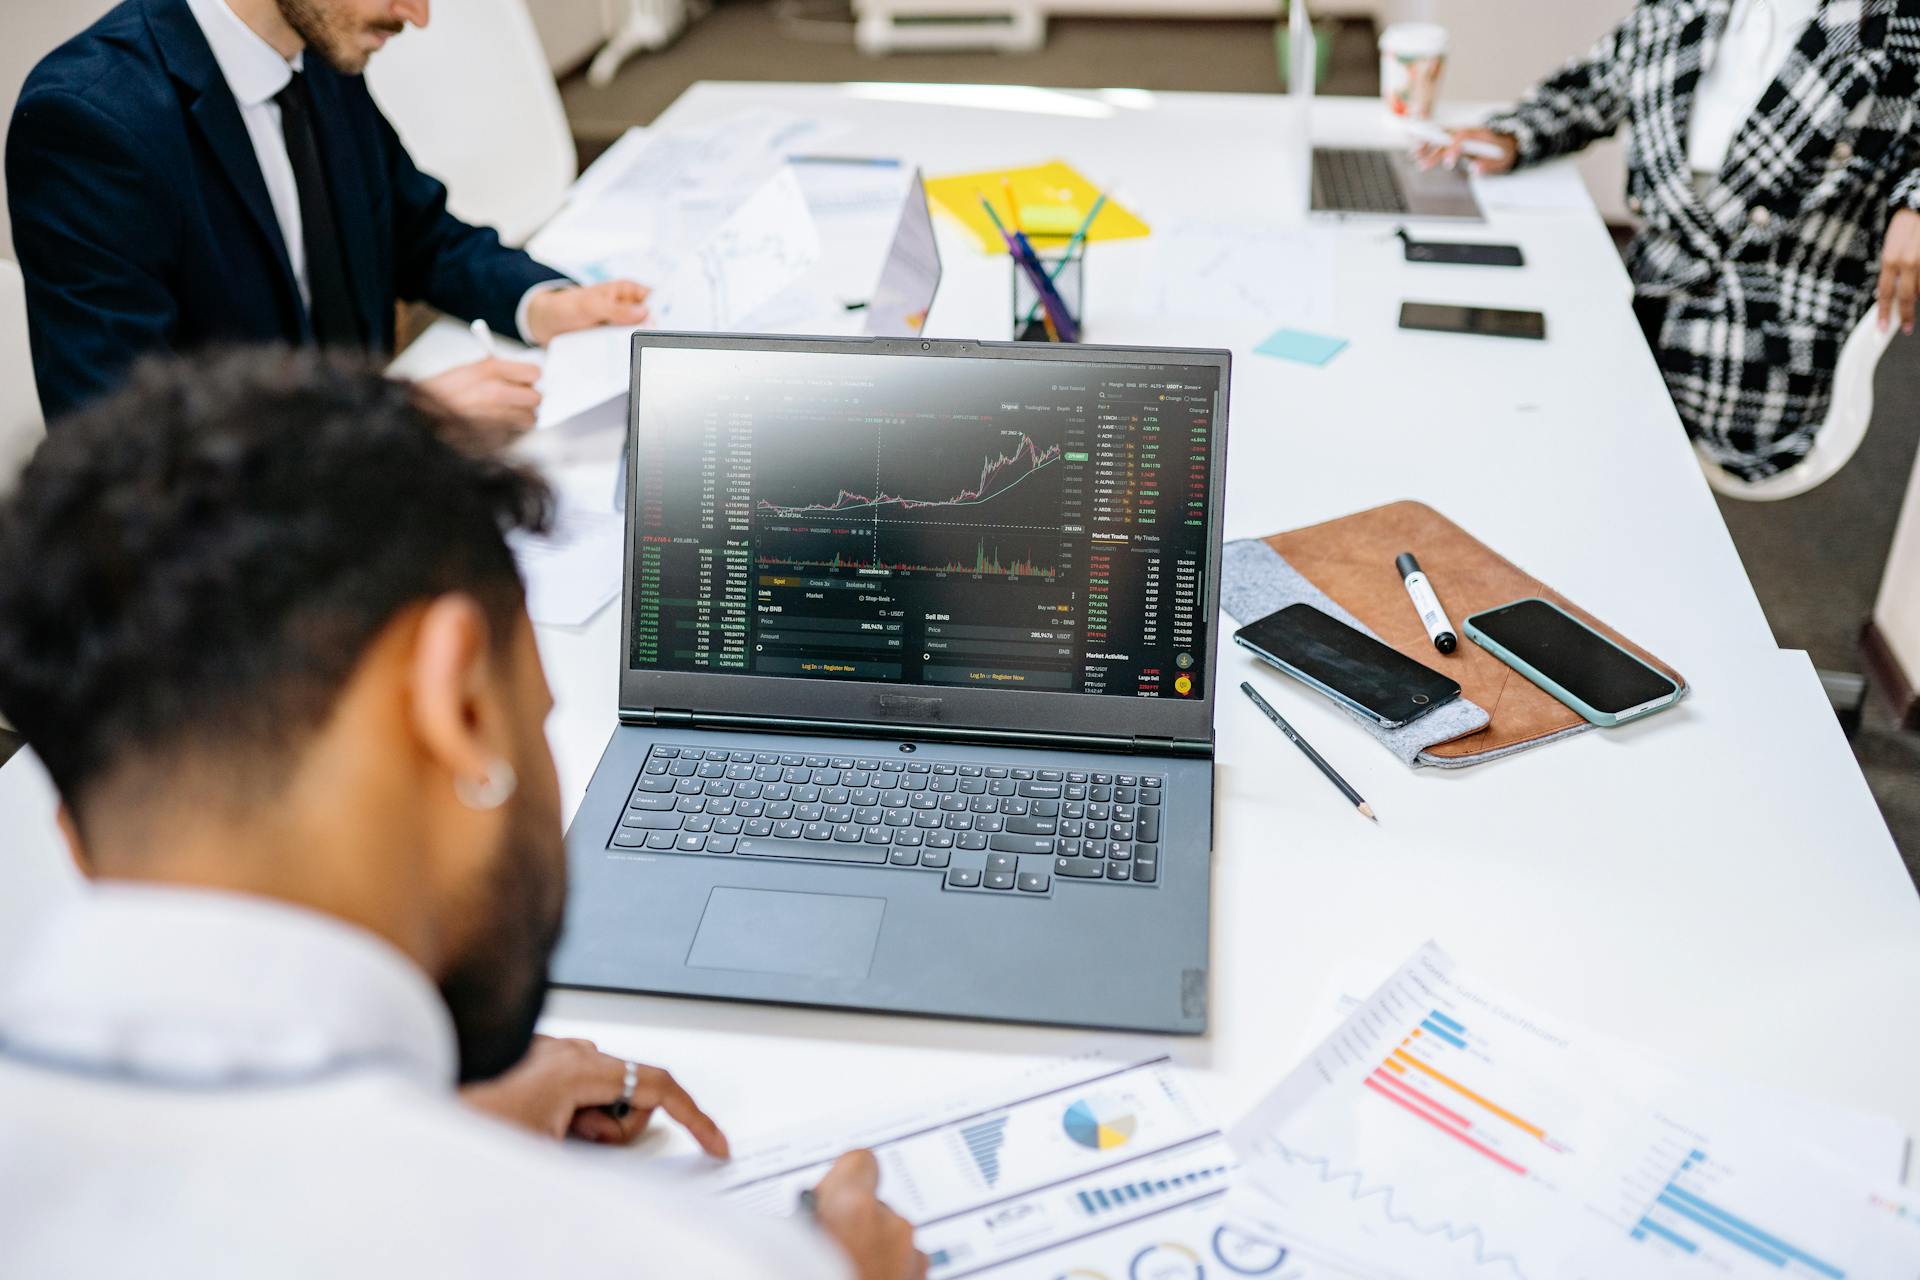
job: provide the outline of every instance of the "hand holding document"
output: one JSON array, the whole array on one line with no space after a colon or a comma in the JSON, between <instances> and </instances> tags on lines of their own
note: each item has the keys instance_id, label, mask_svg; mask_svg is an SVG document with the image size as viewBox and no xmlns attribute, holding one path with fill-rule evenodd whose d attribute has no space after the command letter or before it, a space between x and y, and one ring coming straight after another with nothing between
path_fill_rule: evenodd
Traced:
<instances>
[{"instance_id":1,"label":"hand holding document","mask_svg":"<svg viewBox=\"0 0 1920 1280\"><path fill-rule=\"evenodd\" d=\"M1004 1280L1054 1280L1059 1276L1157 1277L1274 1274L1285 1250L1241 1236L1223 1223L1219 1212L1233 1165L1219 1131L1192 1100L1179 1073L1164 1055L1093 1052L1049 1063L1023 1076L887 1115L869 1113L774 1140L736 1156L717 1176L724 1196L768 1214L789 1215L838 1154L852 1145L870 1147L880 1163L879 1195L917 1227L917 1245L928 1255L932 1280L984 1275Z\"/></svg>"},{"instance_id":2,"label":"hand holding document","mask_svg":"<svg viewBox=\"0 0 1920 1280\"><path fill-rule=\"evenodd\" d=\"M1234 1225L1334 1274L1373 1277L1517 1277L1521 1280L1613 1280L1618 1277L1777 1276L1912 1280L1920 1255L1920 1220L1905 1193L1880 1181L1894 1170L1860 1168L1866 1143L1831 1141L1782 1099L1721 1081L1696 1080L1655 1058L1533 1012L1457 973L1449 958L1429 943L1341 1024L1229 1136L1243 1166L1228 1213Z\"/></svg>"}]
</instances>

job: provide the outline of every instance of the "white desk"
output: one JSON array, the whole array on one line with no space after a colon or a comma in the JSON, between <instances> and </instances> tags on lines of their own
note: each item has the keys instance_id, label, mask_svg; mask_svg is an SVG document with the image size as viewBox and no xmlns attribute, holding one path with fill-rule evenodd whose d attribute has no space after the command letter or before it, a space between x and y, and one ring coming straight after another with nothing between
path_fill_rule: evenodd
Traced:
<instances>
[{"instance_id":1,"label":"white desk","mask_svg":"<svg viewBox=\"0 0 1920 1280\"><path fill-rule=\"evenodd\" d=\"M1325 326L1353 345L1320 370L1249 354L1262 334L1173 330L1144 306L1158 251L1155 240L1094 246L1087 308L1093 341L1228 342L1236 348L1226 536L1265 534L1406 496L1426 500L1686 672L1696 694L1677 711L1463 772L1406 771L1318 699L1269 677L1222 640L1211 1033L1170 1043L1228 1120L1292 1064L1337 985L1359 992L1432 936L1477 972L1547 1009L1665 1050L1676 1058L1890 1115L1920 1133L1920 904L1804 657L1777 650L1627 306L1628 284L1600 221L1589 207L1497 214L1486 234L1523 244L1529 267L1512 273L1410 267L1377 224L1338 234L1339 297ZM701 84L663 117L664 126L710 123L747 106L772 106L847 122L861 149L909 157L933 173L1064 156L1153 220L1276 220L1300 204L1291 108L1280 98L1122 93L1025 97L1021 111L891 100L861 87ZM672 1067L738 1140L814 1115L982 1080L1085 1039L1068 1031L563 991L552 998L548 1026ZM571 807L615 722L618 615L610 608L580 632L544 629L540 642L559 703L550 732ZM1007 267L941 225L948 276L930 326L939 335L1005 338ZM1404 297L1541 307L1550 316L1546 344L1501 343L1397 332L1397 303ZM1364 823L1232 688L1249 674L1376 806L1380 826ZM31 760L0 773L0 828L44 842L46 798ZM565 475L610 478L617 432L543 438L534 448ZM1315 133L1364 140L1385 127L1376 104L1322 101ZM6 868L0 907L25 918L13 886L65 882Z\"/></svg>"}]
</instances>

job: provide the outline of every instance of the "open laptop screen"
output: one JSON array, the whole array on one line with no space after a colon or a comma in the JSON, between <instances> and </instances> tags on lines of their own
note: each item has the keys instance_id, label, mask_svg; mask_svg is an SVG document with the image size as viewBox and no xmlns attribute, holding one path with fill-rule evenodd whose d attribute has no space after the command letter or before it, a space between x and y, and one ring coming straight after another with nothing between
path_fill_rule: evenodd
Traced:
<instances>
[{"instance_id":1,"label":"open laptop screen","mask_svg":"<svg viewBox=\"0 0 1920 1280\"><path fill-rule=\"evenodd\" d=\"M1178 699L1207 696L1210 482L1223 371L1219 366L642 346L636 376L629 661L634 670Z\"/></svg>"}]
</instances>

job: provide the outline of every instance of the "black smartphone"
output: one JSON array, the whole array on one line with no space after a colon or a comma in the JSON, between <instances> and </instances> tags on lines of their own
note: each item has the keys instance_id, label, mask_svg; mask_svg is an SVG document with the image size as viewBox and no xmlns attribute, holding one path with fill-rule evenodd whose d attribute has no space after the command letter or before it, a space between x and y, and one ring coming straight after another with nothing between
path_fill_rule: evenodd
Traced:
<instances>
[{"instance_id":1,"label":"black smartphone","mask_svg":"<svg viewBox=\"0 0 1920 1280\"><path fill-rule=\"evenodd\" d=\"M1298 602L1238 629L1233 639L1264 660L1385 728L1398 728L1460 696L1459 684L1311 605Z\"/></svg>"},{"instance_id":2,"label":"black smartphone","mask_svg":"<svg viewBox=\"0 0 1920 1280\"><path fill-rule=\"evenodd\" d=\"M1416 263L1517 268L1524 266L1524 258L1519 246L1511 244L1434 241L1417 241L1407 238L1404 242L1404 256L1407 261Z\"/></svg>"},{"instance_id":3,"label":"black smartphone","mask_svg":"<svg viewBox=\"0 0 1920 1280\"><path fill-rule=\"evenodd\" d=\"M1464 626L1468 637L1596 725L1609 726L1674 705L1680 690L1673 680L1553 604L1538 598L1528 598L1466 617Z\"/></svg>"},{"instance_id":4,"label":"black smartphone","mask_svg":"<svg viewBox=\"0 0 1920 1280\"><path fill-rule=\"evenodd\" d=\"M1546 337L1545 314L1535 311L1403 301L1399 322L1401 328L1482 336L1542 340Z\"/></svg>"}]
</instances>

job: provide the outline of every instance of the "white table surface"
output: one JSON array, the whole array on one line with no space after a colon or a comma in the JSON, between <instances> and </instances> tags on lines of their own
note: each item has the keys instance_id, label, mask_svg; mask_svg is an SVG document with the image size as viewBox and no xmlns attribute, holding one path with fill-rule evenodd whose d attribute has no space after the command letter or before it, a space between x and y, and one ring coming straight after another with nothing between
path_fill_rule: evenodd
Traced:
<instances>
[{"instance_id":1,"label":"white table surface","mask_svg":"<svg viewBox=\"0 0 1920 1280\"><path fill-rule=\"evenodd\" d=\"M1156 239L1094 245L1087 300L1089 340L1234 346L1226 537L1267 534L1408 496L1424 500L1678 667L1695 689L1678 710L1462 772L1407 771L1316 696L1274 677L1221 638L1211 1010L1208 1035L1165 1041L1229 1121L1292 1065L1336 989L1361 994L1429 937L1473 971L1542 1009L1655 1047L1677 1059L1891 1116L1920 1133L1920 903L1805 656L1778 651L1628 307L1629 285L1598 215L1580 198L1565 207L1493 212L1490 227L1450 233L1519 242L1529 265L1507 272L1408 266L1384 224L1350 224L1337 234L1338 297L1319 326L1352 344L1322 369L1250 354L1267 327L1207 333L1152 312ZM862 154L901 154L934 174L1065 157L1152 221L1294 222L1303 203L1298 120L1286 99L1258 96L969 90L963 107L926 88L707 83L684 94L660 125L710 124L744 108L771 107L842 122ZM1087 1040L1075 1031L559 990L545 1025L672 1068L739 1141L821 1114L973 1084ZM615 722L619 617L610 607L583 629L542 628L541 647L559 704L549 728L570 813ZM17 854L0 862L0 966L26 923L71 886L46 819L52 804L37 765L25 754L0 773L0 827ZM938 336L1006 337L1007 265L940 220L947 275L928 330ZM1398 332L1397 305L1404 297L1537 308L1548 313L1549 341L1530 344ZM1371 800L1382 821L1366 824L1233 689L1249 677ZM548 432L530 448L563 479L610 485L618 431ZM1316 137L1364 142L1389 128L1375 101L1321 99L1312 118ZM1094 970L1037 980L1096 982ZM676 1135L643 1149L687 1149Z\"/></svg>"}]
</instances>

